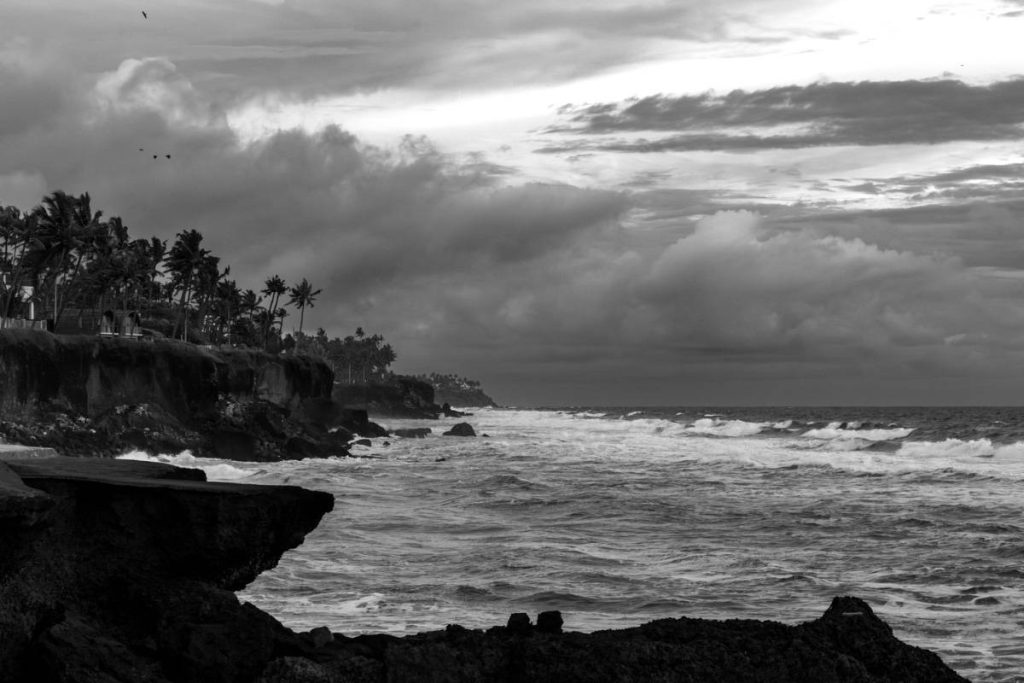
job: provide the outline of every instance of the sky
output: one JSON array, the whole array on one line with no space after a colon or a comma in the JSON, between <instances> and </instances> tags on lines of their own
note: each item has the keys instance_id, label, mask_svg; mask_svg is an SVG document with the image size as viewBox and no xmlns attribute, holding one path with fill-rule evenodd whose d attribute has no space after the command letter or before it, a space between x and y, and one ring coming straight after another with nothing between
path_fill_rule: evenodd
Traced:
<instances>
[{"instance_id":1,"label":"sky","mask_svg":"<svg viewBox=\"0 0 1024 683\"><path fill-rule=\"evenodd\" d=\"M49 191L90 192L94 209L123 218L132 236L168 239L195 228L241 286L257 290L275 273L291 284L305 278L323 291L305 315L305 328L343 337L359 326L394 345L398 373L453 373L474 378L502 405L951 405L1024 403L1024 79L1024 0L678 0L667 2L636 0L175 0L2 0L0 15L0 203L31 210Z\"/></svg>"}]
</instances>

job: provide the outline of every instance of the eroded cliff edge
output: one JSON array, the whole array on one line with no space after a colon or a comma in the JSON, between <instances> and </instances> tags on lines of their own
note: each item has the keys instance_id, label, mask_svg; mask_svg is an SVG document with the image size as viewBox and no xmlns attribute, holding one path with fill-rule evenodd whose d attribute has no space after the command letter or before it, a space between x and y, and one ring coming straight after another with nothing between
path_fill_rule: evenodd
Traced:
<instances>
[{"instance_id":1,"label":"eroded cliff edge","mask_svg":"<svg viewBox=\"0 0 1024 683\"><path fill-rule=\"evenodd\" d=\"M302 653L301 641L270 616L236 599L234 592L277 563L283 552L298 545L333 506L332 495L293 487L208 483L202 471L145 462L60 457L0 460L0 647L0 682L179 681L252 681L273 658Z\"/></svg>"},{"instance_id":2,"label":"eroded cliff edge","mask_svg":"<svg viewBox=\"0 0 1024 683\"><path fill-rule=\"evenodd\" d=\"M140 341L92 336L59 336L32 330L1 330L0 335L0 436L14 443L52 447L66 455L115 455L131 449L174 453L188 448L196 455L245 460L270 460L347 454L352 433L343 427L359 422L332 401L333 375L327 364L304 356L280 356L252 350L212 350L172 340ZM340 425L340 432L327 431Z\"/></svg>"}]
</instances>

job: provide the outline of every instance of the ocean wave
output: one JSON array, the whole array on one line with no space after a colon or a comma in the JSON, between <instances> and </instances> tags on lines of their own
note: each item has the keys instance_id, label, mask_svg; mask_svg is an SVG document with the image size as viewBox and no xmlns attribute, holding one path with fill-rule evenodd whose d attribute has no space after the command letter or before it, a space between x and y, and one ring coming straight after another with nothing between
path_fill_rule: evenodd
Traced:
<instances>
[{"instance_id":1,"label":"ocean wave","mask_svg":"<svg viewBox=\"0 0 1024 683\"><path fill-rule=\"evenodd\" d=\"M233 481L248 478L258 472L234 466L219 460L202 458L196 458L188 449L177 454L159 454L154 456L142 451L133 451L120 455L118 459L158 462L186 468L199 469L204 470L209 481Z\"/></svg>"},{"instance_id":2,"label":"ocean wave","mask_svg":"<svg viewBox=\"0 0 1024 683\"><path fill-rule=\"evenodd\" d=\"M857 422L834 422L822 428L811 429L803 433L804 437L816 439L830 440L843 439L857 439L871 441L887 441L905 438L913 432L914 428L897 427L893 428L864 428L862 424Z\"/></svg>"},{"instance_id":3,"label":"ocean wave","mask_svg":"<svg viewBox=\"0 0 1024 683\"><path fill-rule=\"evenodd\" d=\"M757 423L740 420L726 420L716 417L706 417L697 420L683 430L687 433L704 436L733 437L747 437L756 435L761 433L767 425L763 423Z\"/></svg>"},{"instance_id":4,"label":"ocean wave","mask_svg":"<svg viewBox=\"0 0 1024 683\"><path fill-rule=\"evenodd\" d=\"M972 440L964 440L952 438L941 441L904 441L898 453L904 455L922 457L945 457L949 458L962 457L988 458L995 457L1002 459L1024 460L1024 442L1001 445L995 444L990 440L986 438Z\"/></svg>"}]
</instances>

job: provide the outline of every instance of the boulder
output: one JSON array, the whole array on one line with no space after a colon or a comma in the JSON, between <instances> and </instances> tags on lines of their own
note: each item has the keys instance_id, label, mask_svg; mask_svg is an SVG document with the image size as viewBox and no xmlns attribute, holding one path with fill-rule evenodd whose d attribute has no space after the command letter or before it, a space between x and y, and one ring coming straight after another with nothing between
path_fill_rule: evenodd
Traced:
<instances>
[{"instance_id":1,"label":"boulder","mask_svg":"<svg viewBox=\"0 0 1024 683\"><path fill-rule=\"evenodd\" d=\"M445 436L470 437L475 437L476 435L475 431L471 425L467 423L457 423L450 429L442 434Z\"/></svg>"}]
</instances>

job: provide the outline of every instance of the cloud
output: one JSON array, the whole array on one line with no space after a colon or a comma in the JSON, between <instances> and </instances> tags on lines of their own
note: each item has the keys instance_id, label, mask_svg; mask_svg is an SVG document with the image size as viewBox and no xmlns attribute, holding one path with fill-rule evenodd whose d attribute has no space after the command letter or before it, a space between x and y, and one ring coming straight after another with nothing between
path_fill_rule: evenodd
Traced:
<instances>
[{"instance_id":1,"label":"cloud","mask_svg":"<svg viewBox=\"0 0 1024 683\"><path fill-rule=\"evenodd\" d=\"M222 108L176 61L166 58L126 60L76 88L58 71L9 66L3 80L29 101L48 102L50 109L33 120L9 99L0 100L4 153L0 158L0 202L36 189L91 192L95 208L124 218L133 235L171 238L185 228L197 228L243 287L259 288L275 272L291 282L305 277L323 291L305 323L342 336L358 326L382 334L398 348L400 371L457 371L555 400L557 388L605 386L594 402L613 402L621 387L686 387L732 387L734 392L751 391L750 377L769 385L801 378L925 377L963 373L995 378L1021 349L1023 279L1010 277L1012 264L997 257L993 246L1011 241L1018 210L1007 205L965 208L962 213L848 215L844 222L822 213L794 218L718 209L737 196L708 190L650 190L661 176L637 173L630 193L551 183L518 183L508 169L479 156L465 160L448 156L424 138L408 137L394 150L369 145L339 126L278 132L251 142L237 137L221 114ZM1009 178L1013 169L992 167L949 171L976 178Z\"/></svg>"},{"instance_id":2,"label":"cloud","mask_svg":"<svg viewBox=\"0 0 1024 683\"><path fill-rule=\"evenodd\" d=\"M571 133L583 136L620 136L616 138L553 145L541 151L555 152L594 148L609 151L658 152L672 150L725 150L788 149L818 146L859 145L928 144L961 140L1018 140L1024 137L1024 78L979 87L954 80L822 83L750 91L738 90L722 95L709 93L676 97L657 95L616 104L608 103L563 107L560 112L569 119L567 124L550 129L550 133ZM649 138L622 138L629 133L646 133Z\"/></svg>"},{"instance_id":3,"label":"cloud","mask_svg":"<svg viewBox=\"0 0 1024 683\"><path fill-rule=\"evenodd\" d=\"M653 43L699 43L710 40L779 41L786 37L748 21L738 29L733 22L802 4L793 0L732 0L711 6L702 1L663 2L619 0L594 4L575 0L521 0L512 4L470 0L381 0L338 3L326 0L282 1L225 0L150 7L145 20L137 9L112 0L96 0L86 6L66 0L41 3L24 0L5 1L5 36L32 36L35 52L55 55L58 61L83 73L107 72L125 60L160 56L172 61L205 96L225 107L269 94L287 98L311 99L385 89L448 90L466 91L558 83L651 60Z\"/></svg>"}]
</instances>

